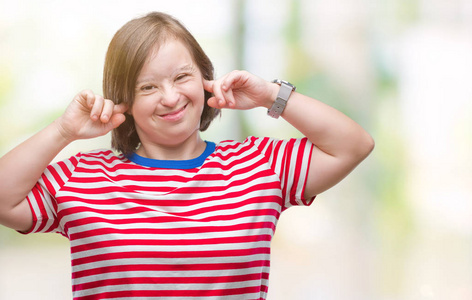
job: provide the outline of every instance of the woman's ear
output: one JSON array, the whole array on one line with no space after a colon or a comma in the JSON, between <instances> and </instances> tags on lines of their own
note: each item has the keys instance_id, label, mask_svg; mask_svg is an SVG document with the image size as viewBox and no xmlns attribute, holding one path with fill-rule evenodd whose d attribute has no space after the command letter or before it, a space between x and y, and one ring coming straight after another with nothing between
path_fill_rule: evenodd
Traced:
<instances>
[{"instance_id":1,"label":"woman's ear","mask_svg":"<svg viewBox=\"0 0 472 300\"><path fill-rule=\"evenodd\" d=\"M128 107L126 111L125 112L126 115L133 116L132 111L132 106L127 105L129 106Z\"/></svg>"}]
</instances>

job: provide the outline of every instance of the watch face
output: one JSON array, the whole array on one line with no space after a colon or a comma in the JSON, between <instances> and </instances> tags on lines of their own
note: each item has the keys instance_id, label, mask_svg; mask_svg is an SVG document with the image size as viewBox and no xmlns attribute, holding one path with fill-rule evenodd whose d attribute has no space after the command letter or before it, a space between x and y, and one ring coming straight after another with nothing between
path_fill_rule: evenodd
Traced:
<instances>
[{"instance_id":1,"label":"watch face","mask_svg":"<svg viewBox=\"0 0 472 300\"><path fill-rule=\"evenodd\" d=\"M275 79L271 82L281 85L282 85L282 83L290 87L291 87L292 91L295 91L296 89L296 87L294 85L287 81L279 79Z\"/></svg>"}]
</instances>

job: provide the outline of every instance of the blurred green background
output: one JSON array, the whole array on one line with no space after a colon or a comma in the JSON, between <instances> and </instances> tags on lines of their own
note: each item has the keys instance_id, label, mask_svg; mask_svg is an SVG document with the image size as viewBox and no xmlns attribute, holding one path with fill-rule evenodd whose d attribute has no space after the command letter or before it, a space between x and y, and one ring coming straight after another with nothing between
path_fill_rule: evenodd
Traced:
<instances>
[{"instance_id":1,"label":"blurred green background","mask_svg":"<svg viewBox=\"0 0 472 300\"><path fill-rule=\"evenodd\" d=\"M182 21L196 37L213 62L218 77L234 69L245 69L266 79L283 78L295 84L301 92L328 103L353 118L372 134L376 142L375 151L348 178L316 199L310 208L291 208L282 215L273 243L269 299L375 300L472 299L472 2L468 0L329 0L276 0L122 1L100 0L68 1L0 0L0 156L59 116L77 92L87 88L101 94L102 67L107 46L113 35L126 21L154 10L168 12ZM5 228L0 228L0 299L71 299L68 240L60 236L51 234L24 236ZM203 136L206 140L242 139L248 135L286 138L300 135L284 121L267 118L265 109L250 111L225 111ZM56 159L61 159L80 151L109 147L109 136L93 140L76 142L61 153Z\"/></svg>"}]
</instances>

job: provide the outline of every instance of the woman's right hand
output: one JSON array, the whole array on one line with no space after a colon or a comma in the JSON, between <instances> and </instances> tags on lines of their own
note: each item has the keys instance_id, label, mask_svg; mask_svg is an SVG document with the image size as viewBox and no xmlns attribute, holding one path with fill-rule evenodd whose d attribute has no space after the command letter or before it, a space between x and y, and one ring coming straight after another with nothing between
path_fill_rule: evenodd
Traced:
<instances>
[{"instance_id":1,"label":"woman's right hand","mask_svg":"<svg viewBox=\"0 0 472 300\"><path fill-rule=\"evenodd\" d=\"M99 95L94 94L91 90L85 90L77 94L67 108L63 115L55 121L55 125L63 137L69 142L80 139L85 139L92 138L104 135L121 124L125 121L125 113L128 108L125 104L114 104L113 100L105 99Z\"/></svg>"}]
</instances>

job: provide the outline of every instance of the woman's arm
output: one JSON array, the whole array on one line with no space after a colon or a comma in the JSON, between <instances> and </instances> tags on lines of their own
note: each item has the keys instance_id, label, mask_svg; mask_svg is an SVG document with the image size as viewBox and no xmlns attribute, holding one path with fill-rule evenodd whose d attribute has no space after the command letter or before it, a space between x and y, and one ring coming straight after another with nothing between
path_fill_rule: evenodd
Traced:
<instances>
[{"instance_id":1,"label":"woman's arm","mask_svg":"<svg viewBox=\"0 0 472 300\"><path fill-rule=\"evenodd\" d=\"M370 135L358 124L337 110L319 101L293 91L281 116L308 138L315 145L312 155L304 196L310 198L332 187L350 173L372 150L374 146L374 142ZM205 88L216 95L208 100L209 105L217 108L250 109L256 107L263 107L270 108L276 99L280 86L266 81L245 71L234 71L215 81L205 81Z\"/></svg>"},{"instance_id":2,"label":"woman's arm","mask_svg":"<svg viewBox=\"0 0 472 300\"><path fill-rule=\"evenodd\" d=\"M337 110L319 101L303 95L299 93L293 92L289 99L286 107L281 116L308 138L314 145L305 191L305 197L308 198L315 196L335 185L351 172L373 150L374 142L371 136L358 124ZM280 87L276 84L276 92Z\"/></svg>"},{"instance_id":3,"label":"woman's arm","mask_svg":"<svg viewBox=\"0 0 472 300\"><path fill-rule=\"evenodd\" d=\"M123 114L126 108L119 105L115 105L109 100L105 100L89 91L83 91L76 96L63 115L51 124L22 143L0 158L0 224L21 231L28 231L32 225L32 213L25 198L34 186L48 165L62 149L74 140L95 137L105 134L122 123L125 118Z\"/></svg>"}]
</instances>

